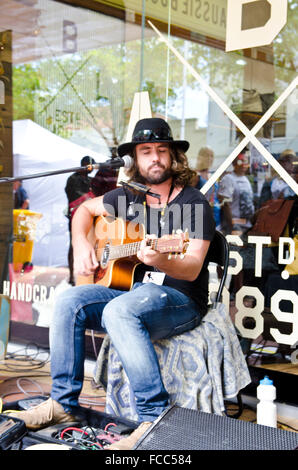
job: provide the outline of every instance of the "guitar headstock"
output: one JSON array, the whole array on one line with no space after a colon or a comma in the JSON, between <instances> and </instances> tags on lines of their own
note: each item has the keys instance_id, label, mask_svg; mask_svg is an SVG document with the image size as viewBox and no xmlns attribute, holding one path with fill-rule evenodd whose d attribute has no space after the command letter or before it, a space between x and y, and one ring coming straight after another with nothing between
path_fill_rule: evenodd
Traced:
<instances>
[{"instance_id":1,"label":"guitar headstock","mask_svg":"<svg viewBox=\"0 0 298 470\"><path fill-rule=\"evenodd\" d=\"M186 252L189 242L189 235L187 230L183 231L179 229L175 231L170 235L164 235L160 240L158 238L156 248L158 252L165 253L169 253L168 257L170 260L173 254L176 258L179 254L182 259Z\"/></svg>"}]
</instances>

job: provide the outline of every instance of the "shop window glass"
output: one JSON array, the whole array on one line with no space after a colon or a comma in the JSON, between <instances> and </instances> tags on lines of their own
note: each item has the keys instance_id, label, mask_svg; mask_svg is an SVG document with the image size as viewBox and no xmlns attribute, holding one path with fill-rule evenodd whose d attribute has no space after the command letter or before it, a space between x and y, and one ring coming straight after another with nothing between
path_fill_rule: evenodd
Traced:
<instances>
[{"instance_id":1,"label":"shop window glass","mask_svg":"<svg viewBox=\"0 0 298 470\"><path fill-rule=\"evenodd\" d=\"M249 49L224 52L226 1L207 1L199 8L191 8L192 2L184 2L184 11L179 13L180 3L151 1L137 2L98 1L89 9L84 7L84 1L56 2L52 0L5 0L1 7L5 14L0 18L0 31L12 30L13 135L14 141L13 169L14 176L80 166L81 157L89 156L98 161L110 158L118 144L125 141L135 92L148 91L152 114L166 118L174 131L174 137L190 140L189 163L200 175L198 185L213 206L218 229L226 233L231 245L231 264L228 283L225 289L225 301L240 333L249 343L249 356L254 363L285 361L294 365L298 339L297 320L297 194L293 182L297 182L297 87L292 89L254 135L261 146L249 138L240 150L247 129L253 132L259 121L281 95L287 91L297 76L297 1L288 1L288 22L271 44ZM11 257L6 276L2 281L2 292L12 296L13 320L48 327L50 304L59 290L68 287L68 220L65 214L67 199L64 189L68 175L24 180L23 185L29 194L31 211L42 215L35 220L32 257L24 259L20 270L14 269ZM270 233L249 233L260 214L261 205L274 198L275 194L278 200L293 201L282 230L274 241ZM210 95L197 79L197 73L219 98ZM239 172L240 187L232 193L235 169ZM149 24L149 18L167 40L163 43ZM183 58L184 63L167 46L168 41ZM0 100L7 82L0 80ZM236 165L236 149L244 154ZM232 112L227 114L220 103L225 103ZM211 281L216 280L216 273L211 271ZM282 160L285 152L292 156ZM26 223L33 224L29 215ZM269 161L267 151L274 160ZM241 127L235 117L246 127Z\"/></svg>"}]
</instances>

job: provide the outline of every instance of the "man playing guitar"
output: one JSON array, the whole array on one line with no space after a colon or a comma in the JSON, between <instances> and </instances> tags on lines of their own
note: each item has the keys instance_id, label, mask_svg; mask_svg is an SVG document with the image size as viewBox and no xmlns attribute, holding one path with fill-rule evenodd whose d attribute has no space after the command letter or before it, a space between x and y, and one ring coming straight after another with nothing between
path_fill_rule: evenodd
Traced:
<instances>
[{"instance_id":1,"label":"man playing guitar","mask_svg":"<svg viewBox=\"0 0 298 470\"><path fill-rule=\"evenodd\" d=\"M74 253L74 270L79 279L89 279L65 291L57 300L50 331L52 387L51 398L31 410L18 413L18 417L24 420L28 428L34 429L72 420L78 414L78 400L84 377L84 345L85 329L91 329L107 332L117 351L134 392L140 425L131 436L109 447L116 449L131 448L148 427L169 405L169 397L161 378L158 361L152 341L176 335L192 329L198 325L207 311L208 295L208 274L206 257L215 229L212 211L206 199L199 190L190 185L196 174L189 168L185 154L190 144L186 141L174 140L168 124L159 117L139 120L133 132L132 142L122 144L118 148L119 157L130 154L134 163L126 172L129 179L149 186L152 192L159 195L159 202L150 194L140 194L123 187L119 187L99 197L88 200L81 204L73 218L72 229L72 241ZM130 289L113 288L113 282L103 285L99 282L92 282L94 274L106 261L102 251L100 257L89 236L96 218L109 218L109 215L128 222L128 230L136 220L144 230L144 237L139 236L135 257L138 262ZM184 256L170 256L166 253L158 250L152 240L168 240L173 230L188 229L189 237ZM104 253L110 255L113 239L104 246Z\"/></svg>"}]
</instances>

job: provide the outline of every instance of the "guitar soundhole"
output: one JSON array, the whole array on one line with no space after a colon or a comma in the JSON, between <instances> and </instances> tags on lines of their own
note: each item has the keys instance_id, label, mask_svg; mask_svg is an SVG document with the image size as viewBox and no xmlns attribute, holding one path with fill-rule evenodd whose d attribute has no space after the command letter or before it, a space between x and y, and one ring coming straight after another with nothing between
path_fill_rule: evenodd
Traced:
<instances>
[{"instance_id":1,"label":"guitar soundhole","mask_svg":"<svg viewBox=\"0 0 298 470\"><path fill-rule=\"evenodd\" d=\"M103 279L106 273L106 269L102 269L100 265L95 271L94 274L94 283L96 283L102 279Z\"/></svg>"}]
</instances>

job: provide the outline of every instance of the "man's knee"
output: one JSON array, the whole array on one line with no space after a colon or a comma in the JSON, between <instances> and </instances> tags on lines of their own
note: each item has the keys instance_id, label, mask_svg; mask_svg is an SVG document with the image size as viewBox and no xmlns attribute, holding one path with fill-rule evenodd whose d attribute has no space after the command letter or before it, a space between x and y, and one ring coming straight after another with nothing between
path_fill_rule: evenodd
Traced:
<instances>
[{"instance_id":1,"label":"man's knee","mask_svg":"<svg viewBox=\"0 0 298 470\"><path fill-rule=\"evenodd\" d=\"M122 321L126 322L131 314L130 304L124 300L124 298L121 299L121 296L111 300L104 308L102 314L102 326L108 329L109 326L115 326L120 329Z\"/></svg>"},{"instance_id":2,"label":"man's knee","mask_svg":"<svg viewBox=\"0 0 298 470\"><path fill-rule=\"evenodd\" d=\"M77 301L80 297L76 287L72 287L74 288L69 288L59 294L56 299L55 306L55 311L60 310L58 311L64 310L69 307L76 304Z\"/></svg>"}]
</instances>

